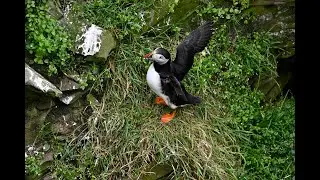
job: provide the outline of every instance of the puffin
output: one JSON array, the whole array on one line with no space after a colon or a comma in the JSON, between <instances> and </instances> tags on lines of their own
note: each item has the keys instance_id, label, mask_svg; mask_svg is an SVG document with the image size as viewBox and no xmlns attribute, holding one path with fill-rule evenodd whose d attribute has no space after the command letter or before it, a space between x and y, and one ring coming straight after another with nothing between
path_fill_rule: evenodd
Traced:
<instances>
[{"instance_id":1,"label":"puffin","mask_svg":"<svg viewBox=\"0 0 320 180\"><path fill-rule=\"evenodd\" d=\"M145 55L144 54L144 59L148 60L152 62L148 69L146 77L147 83L150 88L157 96L155 100L155 104L164 105L170 107L172 111L163 115L161 118L161 123L168 123L175 117L177 108L186 106L187 105L198 105L201 101L200 97L195 96L188 93L182 83L182 81L193 65L195 55L200 52L203 51L209 42L213 33L213 24L211 21L207 21L194 30L186 37L184 41L179 44L176 49L176 56L174 61L171 60L171 56L169 52L165 49L161 47L157 48Z\"/></svg>"}]
</instances>

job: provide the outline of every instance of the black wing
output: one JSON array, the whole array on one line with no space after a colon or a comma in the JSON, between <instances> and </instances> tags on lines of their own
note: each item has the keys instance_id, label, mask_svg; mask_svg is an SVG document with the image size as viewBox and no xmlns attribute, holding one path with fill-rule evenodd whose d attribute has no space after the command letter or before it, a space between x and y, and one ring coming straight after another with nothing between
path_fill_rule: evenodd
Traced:
<instances>
[{"instance_id":1,"label":"black wing","mask_svg":"<svg viewBox=\"0 0 320 180\"><path fill-rule=\"evenodd\" d=\"M187 102L188 100L185 93L183 88L178 80L173 74L169 73L159 73L161 81L163 88L167 88L166 87L174 90L175 94L176 95L172 94L171 96L175 96L184 101ZM174 97L170 97L170 99L172 98Z\"/></svg>"},{"instance_id":2,"label":"black wing","mask_svg":"<svg viewBox=\"0 0 320 180\"><path fill-rule=\"evenodd\" d=\"M204 50L208 43L212 35L213 30L213 26L212 22L207 22L190 33L190 34L185 40L184 42L180 43L178 47L177 46L176 59L172 63L173 73L174 71L175 75L179 81L181 81L191 68L193 64L195 54Z\"/></svg>"}]
</instances>

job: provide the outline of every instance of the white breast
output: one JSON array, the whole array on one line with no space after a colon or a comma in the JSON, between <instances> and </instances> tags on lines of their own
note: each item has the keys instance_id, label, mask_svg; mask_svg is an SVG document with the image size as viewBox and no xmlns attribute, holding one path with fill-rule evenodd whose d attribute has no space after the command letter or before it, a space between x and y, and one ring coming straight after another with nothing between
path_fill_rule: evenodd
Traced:
<instances>
[{"instance_id":1,"label":"white breast","mask_svg":"<svg viewBox=\"0 0 320 180\"><path fill-rule=\"evenodd\" d=\"M168 104L170 108L175 109L178 107L176 106L170 102L169 97L162 93L161 83L160 76L157 72L156 72L153 64L151 64L148 70L147 75L147 82L149 86L152 90L153 91L159 96L165 100L166 104Z\"/></svg>"},{"instance_id":2,"label":"white breast","mask_svg":"<svg viewBox=\"0 0 320 180\"><path fill-rule=\"evenodd\" d=\"M152 90L153 91L159 96L162 95L161 84L161 82L159 74L156 72L153 64L151 64L148 70L147 75L147 82L149 86Z\"/></svg>"}]
</instances>

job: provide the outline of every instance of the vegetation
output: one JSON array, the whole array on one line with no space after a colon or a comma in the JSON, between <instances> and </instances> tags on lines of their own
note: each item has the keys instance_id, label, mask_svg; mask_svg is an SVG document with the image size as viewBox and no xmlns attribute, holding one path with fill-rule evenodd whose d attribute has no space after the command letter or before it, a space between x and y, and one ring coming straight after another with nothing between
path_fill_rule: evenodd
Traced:
<instances>
[{"instance_id":1,"label":"vegetation","mask_svg":"<svg viewBox=\"0 0 320 180\"><path fill-rule=\"evenodd\" d=\"M27 19L25 31L26 35L26 49L34 58L34 62L38 64L45 64L45 66L48 71L48 75L57 74L58 70L64 68L67 64L71 57L70 51L72 46L72 42L69 37L67 33L63 29L48 13L48 7L45 3L47 1L40 1L26 0L26 17Z\"/></svg>"},{"instance_id":2,"label":"vegetation","mask_svg":"<svg viewBox=\"0 0 320 180\"><path fill-rule=\"evenodd\" d=\"M95 0L76 6L79 15L104 28L111 29L121 41L117 50L112 54L114 61L108 62L108 77L105 70L95 75L91 74L92 67L101 68L95 64L89 65L91 71L83 71L83 75L92 76L90 87L99 91L102 96L98 103L91 105L93 112L71 135L62 139L51 131L48 123L40 133L37 141L49 143L54 154L54 161L49 167L49 173L60 179L115 179L126 177L133 179L146 176L152 164L165 164L172 168L170 175L173 179L285 179L294 177L294 158L292 153L294 144L294 99L289 99L284 96L276 103L263 103L263 93L250 87L250 77L265 75L276 77L276 55L273 50L277 45L277 41L268 31L251 34L246 33L241 27L251 22L255 17L244 12L249 2L245 0L234 0L226 5L217 5L211 2L199 6L196 10L203 18L212 20L216 23L214 35L207 48L210 53L196 55L194 66L184 81L188 91L201 97L203 102L199 105L187 107L178 110L177 117L168 125L161 125L159 118L168 108L153 104L155 96L149 89L145 81L148 63L141 58L148 50L163 46L174 54L176 47L186 36L178 25L174 25L158 28L163 31L155 36L147 36L143 29L145 25L137 13L153 7L153 1L119 0L113 2L106 0ZM49 69L49 74L68 66L68 59L73 58L69 53L70 43L68 36L46 12L45 5L37 5L31 0L27 0L26 50L35 56L35 62L41 64L42 60ZM40 176L41 156L27 156L26 161L26 172L31 175ZM101 82L99 77L107 77L104 86L97 86ZM100 88L108 87L106 91Z\"/></svg>"}]
</instances>

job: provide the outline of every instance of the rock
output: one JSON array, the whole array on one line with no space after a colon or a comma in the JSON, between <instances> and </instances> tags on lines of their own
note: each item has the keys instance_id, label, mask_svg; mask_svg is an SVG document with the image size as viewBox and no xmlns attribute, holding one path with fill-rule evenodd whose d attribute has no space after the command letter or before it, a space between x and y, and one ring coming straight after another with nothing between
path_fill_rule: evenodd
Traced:
<instances>
[{"instance_id":1,"label":"rock","mask_svg":"<svg viewBox=\"0 0 320 180\"><path fill-rule=\"evenodd\" d=\"M140 177L139 179L144 180L150 180L167 179L171 179L167 177L171 172L172 174L173 168L168 164L158 164L152 163L147 167L146 172L153 172L151 173L145 174Z\"/></svg>"},{"instance_id":2,"label":"rock","mask_svg":"<svg viewBox=\"0 0 320 180\"><path fill-rule=\"evenodd\" d=\"M52 175L46 174L44 178L42 179L45 180L55 180L55 179Z\"/></svg>"},{"instance_id":3,"label":"rock","mask_svg":"<svg viewBox=\"0 0 320 180\"><path fill-rule=\"evenodd\" d=\"M74 71L68 70L70 71L67 71L63 72L64 75L69 78L77 82L81 82L82 79L80 77L79 73L78 73Z\"/></svg>"},{"instance_id":4,"label":"rock","mask_svg":"<svg viewBox=\"0 0 320 180\"><path fill-rule=\"evenodd\" d=\"M56 97L61 97L62 95L62 93L57 87L47 80L41 75L34 70L29 66L26 63L25 65L25 85L27 85L35 87L35 88L40 90L45 93L52 94Z\"/></svg>"},{"instance_id":5,"label":"rock","mask_svg":"<svg viewBox=\"0 0 320 180\"><path fill-rule=\"evenodd\" d=\"M250 8L245 11L249 12L253 12L258 17L252 23L247 26L243 26L246 32L250 33L258 31L270 31L271 35L278 39L279 43L277 46L283 50L279 50L280 57L284 58L291 56L295 53L295 6L294 1L283 1L276 3L273 1L257 1L252 3Z\"/></svg>"},{"instance_id":6,"label":"rock","mask_svg":"<svg viewBox=\"0 0 320 180\"><path fill-rule=\"evenodd\" d=\"M80 98L85 92L83 91L75 91L77 92L73 92L68 94L63 94L61 98L60 96L60 101L64 102L63 103L68 105L71 104Z\"/></svg>"},{"instance_id":7,"label":"rock","mask_svg":"<svg viewBox=\"0 0 320 180\"><path fill-rule=\"evenodd\" d=\"M45 100L38 102L36 107L38 108L36 109L43 110L44 110L52 108L54 105L55 107L55 102L53 100L49 99L45 99Z\"/></svg>"},{"instance_id":8,"label":"rock","mask_svg":"<svg viewBox=\"0 0 320 180\"><path fill-rule=\"evenodd\" d=\"M43 163L46 162L54 160L53 159L53 152L49 152L45 153L43 161Z\"/></svg>"},{"instance_id":9,"label":"rock","mask_svg":"<svg viewBox=\"0 0 320 180\"><path fill-rule=\"evenodd\" d=\"M174 0L176 1L169 0L165 0L163 1L155 1L155 2L154 6L150 12L144 12L140 13L141 19L143 21L147 21L143 24L145 24L143 27L143 32L149 31L151 27L160 27L165 26L171 24L183 23L184 24L184 28L186 28L190 30L194 29L199 25L196 23L189 23L193 21L199 16L195 16L195 10L197 6L201 3L200 0ZM189 27L185 27L186 23Z\"/></svg>"},{"instance_id":10,"label":"rock","mask_svg":"<svg viewBox=\"0 0 320 180\"><path fill-rule=\"evenodd\" d=\"M60 89L62 91L66 91L79 89L80 87L81 86L77 83L73 81L66 77L64 77L64 78L60 80L59 90Z\"/></svg>"},{"instance_id":11,"label":"rock","mask_svg":"<svg viewBox=\"0 0 320 180\"><path fill-rule=\"evenodd\" d=\"M59 122L54 123L51 128L52 132L62 135L66 135L72 132L72 128L70 124L70 126L68 125L64 122L59 121Z\"/></svg>"},{"instance_id":12,"label":"rock","mask_svg":"<svg viewBox=\"0 0 320 180\"><path fill-rule=\"evenodd\" d=\"M47 0L48 9L49 7L48 11L51 16L57 20L61 19L62 17L63 19L63 13L60 8L60 5L61 7L60 1L50 0L48 2Z\"/></svg>"},{"instance_id":13,"label":"rock","mask_svg":"<svg viewBox=\"0 0 320 180\"><path fill-rule=\"evenodd\" d=\"M53 123L52 124L51 129L53 133L55 133L59 135L66 135L73 131L73 127L72 120L77 116L72 116L74 115L70 108L61 106L61 107L58 108L52 111L52 113L48 116L48 120Z\"/></svg>"},{"instance_id":14,"label":"rock","mask_svg":"<svg viewBox=\"0 0 320 180\"><path fill-rule=\"evenodd\" d=\"M117 45L116 40L112 32L109 31L90 23L87 19L79 19L79 17L70 3L70 4L66 5L63 18L59 22L68 30L71 37L75 42L74 52L82 55L87 57L86 60L91 61L106 61L109 54ZM76 2L79 3L85 3L83 2Z\"/></svg>"},{"instance_id":15,"label":"rock","mask_svg":"<svg viewBox=\"0 0 320 180\"><path fill-rule=\"evenodd\" d=\"M79 99L75 101L71 104L69 106L72 108L77 108L82 107L87 105L88 103L85 102L83 98L79 98Z\"/></svg>"},{"instance_id":16,"label":"rock","mask_svg":"<svg viewBox=\"0 0 320 180\"><path fill-rule=\"evenodd\" d=\"M105 30L93 24L88 28L87 26L84 26L82 30L82 34L78 36L76 40L77 52L84 56L88 56L89 57L85 60L92 61L106 61L109 54L116 46L116 42L113 35L110 31Z\"/></svg>"},{"instance_id":17,"label":"rock","mask_svg":"<svg viewBox=\"0 0 320 180\"><path fill-rule=\"evenodd\" d=\"M33 144L43 124L43 123L47 116L50 111L50 109L45 111L38 111L35 106L30 106L26 111L26 116L28 119L28 120L25 124L25 144Z\"/></svg>"},{"instance_id":18,"label":"rock","mask_svg":"<svg viewBox=\"0 0 320 180\"><path fill-rule=\"evenodd\" d=\"M290 77L289 75L283 74L285 75L280 75L280 76L276 78L270 77L269 78L265 77L259 80L257 78L255 81L254 87L256 88L264 94L264 100L269 102L275 100L280 94L287 83Z\"/></svg>"},{"instance_id":19,"label":"rock","mask_svg":"<svg viewBox=\"0 0 320 180\"><path fill-rule=\"evenodd\" d=\"M101 37L101 45L100 49L96 55L97 58L103 58L101 59L106 60L110 53L116 46L117 44L115 39L112 33L113 32L111 32L107 30L103 30Z\"/></svg>"},{"instance_id":20,"label":"rock","mask_svg":"<svg viewBox=\"0 0 320 180\"><path fill-rule=\"evenodd\" d=\"M35 117L36 117L39 111L37 110L38 109L33 106L35 105L31 105L25 109L25 114L28 120L29 119Z\"/></svg>"}]
</instances>

